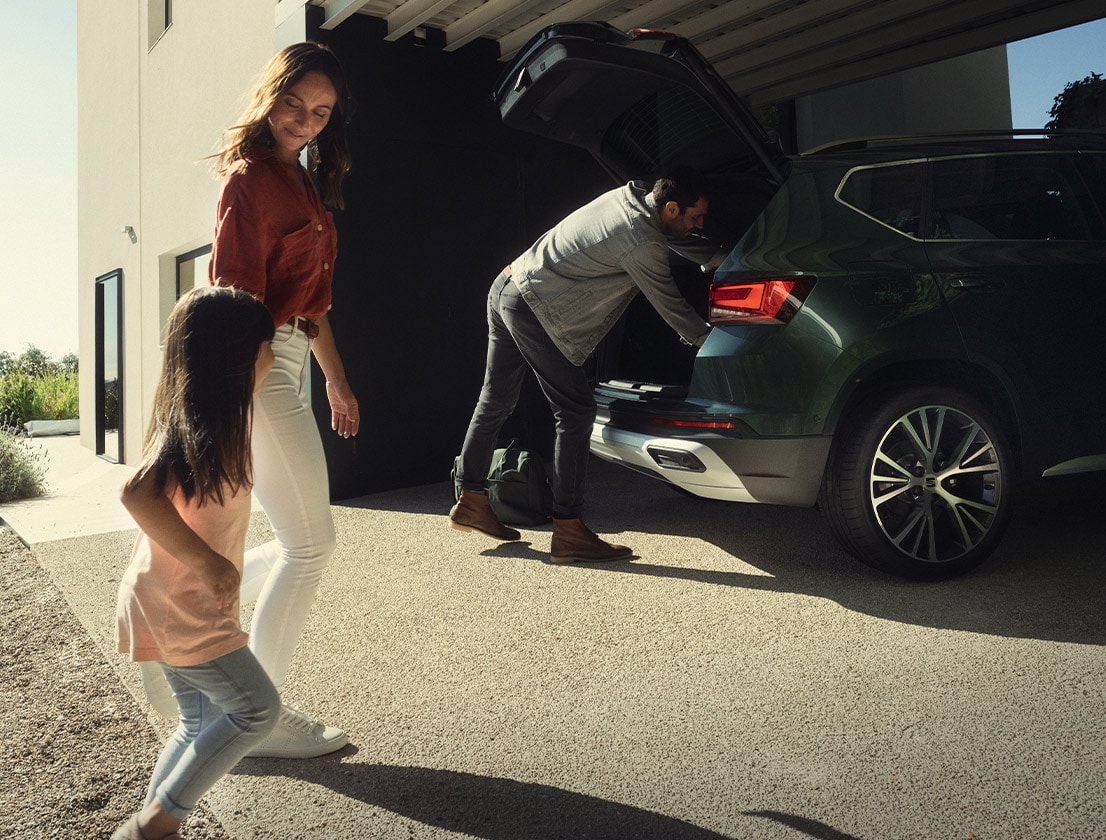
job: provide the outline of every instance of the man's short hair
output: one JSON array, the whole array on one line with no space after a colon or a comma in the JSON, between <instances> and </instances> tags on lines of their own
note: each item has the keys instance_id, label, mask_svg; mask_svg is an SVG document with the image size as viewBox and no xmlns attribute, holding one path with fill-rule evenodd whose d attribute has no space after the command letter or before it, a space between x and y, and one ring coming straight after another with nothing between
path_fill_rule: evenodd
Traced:
<instances>
[{"instance_id":1,"label":"man's short hair","mask_svg":"<svg viewBox=\"0 0 1106 840\"><path fill-rule=\"evenodd\" d=\"M675 201L681 211L696 204L705 194L704 183L702 178L697 171L689 167L678 167L658 179L655 183L652 193L657 207L662 208L670 201Z\"/></svg>"}]
</instances>

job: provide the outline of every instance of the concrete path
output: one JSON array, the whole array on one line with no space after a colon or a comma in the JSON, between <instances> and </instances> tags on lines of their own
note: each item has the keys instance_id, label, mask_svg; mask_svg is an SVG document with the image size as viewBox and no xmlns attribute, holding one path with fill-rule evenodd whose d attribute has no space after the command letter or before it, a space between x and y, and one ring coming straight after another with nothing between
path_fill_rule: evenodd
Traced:
<instances>
[{"instance_id":1,"label":"concrete path","mask_svg":"<svg viewBox=\"0 0 1106 840\"><path fill-rule=\"evenodd\" d=\"M485 838L492 840L816 838L820 840L1106 838L1106 625L1106 519L1101 513L1103 481L1071 483L1023 501L1005 541L985 569L956 581L928 586L886 578L839 551L816 511L696 501L645 478L594 461L588 523L638 550L639 560L601 567L548 565L548 529L524 530L525 542L500 546L446 527L447 483L369 496L333 507L340 540L285 688L288 701L349 731L353 744L333 756L307 761L246 760L209 795L209 802L235 840L282 838ZM63 536L52 540L26 506L0 508L0 514L27 541L127 685L144 704L136 669L111 651L115 589L134 535L130 527L72 535L61 524L80 518L77 497L60 496L64 515L38 513ZM101 480L117 488L130 469L113 466ZM250 541L268 537L263 515L256 513Z\"/></svg>"}]
</instances>

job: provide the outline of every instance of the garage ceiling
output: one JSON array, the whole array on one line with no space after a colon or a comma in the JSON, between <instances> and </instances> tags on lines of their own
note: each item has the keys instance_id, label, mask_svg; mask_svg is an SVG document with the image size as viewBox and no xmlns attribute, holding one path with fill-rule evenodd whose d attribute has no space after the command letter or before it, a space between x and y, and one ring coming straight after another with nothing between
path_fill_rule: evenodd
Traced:
<instances>
[{"instance_id":1,"label":"garage ceiling","mask_svg":"<svg viewBox=\"0 0 1106 840\"><path fill-rule=\"evenodd\" d=\"M619 29L654 28L673 31L693 41L731 85L755 104L769 104L996 46L1104 17L1104 0L822 0L566 0L309 0L309 5L322 6L325 28L335 28L355 13L385 20L388 40L397 40L419 30L437 30L446 50L455 50L480 37L498 42L501 59L510 58L534 34L548 24L573 20L606 20Z\"/></svg>"}]
</instances>

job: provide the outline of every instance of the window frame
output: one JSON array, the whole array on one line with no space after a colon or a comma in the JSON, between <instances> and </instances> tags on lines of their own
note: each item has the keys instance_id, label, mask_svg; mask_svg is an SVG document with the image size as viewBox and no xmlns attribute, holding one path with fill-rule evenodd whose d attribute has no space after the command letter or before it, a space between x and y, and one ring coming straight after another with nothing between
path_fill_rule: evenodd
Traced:
<instances>
[{"instance_id":1,"label":"window frame","mask_svg":"<svg viewBox=\"0 0 1106 840\"><path fill-rule=\"evenodd\" d=\"M113 463L124 463L124 310L124 274L121 267L100 275L95 280L95 379L94 383L95 401L95 454ZM108 452L106 415L107 407L107 393L105 388L107 336L105 326L107 307L106 291L111 280L116 282L115 306L116 398L116 426L117 444L115 453Z\"/></svg>"},{"instance_id":2,"label":"window frame","mask_svg":"<svg viewBox=\"0 0 1106 840\"><path fill-rule=\"evenodd\" d=\"M1095 221L1102 221L1100 214L1106 213L1106 208L1097 207L1081 166L1077 163L1078 153L1070 150L1043 150L1003 151L922 157L852 166L843 175L834 194L834 199L849 209L911 241L939 243L962 242L1094 242L1103 240L1094 238L1094 230L1090 231L1090 237L1085 239L1030 239L951 237L935 237L935 204L934 171L938 164L960 160L1044 156L1066 158L1071 174L1077 177L1071 184L1077 192L1076 198L1087 222L1092 228ZM903 166L922 166L919 230L923 232L919 237L898 229L846 200L842 194L848 182L857 172ZM1093 211L1097 218L1090 217Z\"/></svg>"},{"instance_id":3,"label":"window frame","mask_svg":"<svg viewBox=\"0 0 1106 840\"><path fill-rule=\"evenodd\" d=\"M184 263L196 260L199 257L212 253L213 249L213 244L208 244L176 256L174 263L174 276L175 300L179 300L183 292L181 288L181 267Z\"/></svg>"}]
</instances>

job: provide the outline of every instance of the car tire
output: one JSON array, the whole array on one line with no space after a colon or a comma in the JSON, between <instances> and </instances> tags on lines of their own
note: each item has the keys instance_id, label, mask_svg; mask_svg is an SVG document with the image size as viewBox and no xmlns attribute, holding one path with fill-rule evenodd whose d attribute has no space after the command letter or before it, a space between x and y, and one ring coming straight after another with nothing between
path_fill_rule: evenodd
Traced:
<instances>
[{"instance_id":1,"label":"car tire","mask_svg":"<svg viewBox=\"0 0 1106 840\"><path fill-rule=\"evenodd\" d=\"M892 392L883 392L863 402L839 427L820 490L819 505L841 545L864 563L892 574L920 580L948 579L976 567L992 552L1002 534L1009 515L1013 485L1013 463L1005 429L983 405L963 392L938 386L919 385Z\"/></svg>"}]
</instances>

